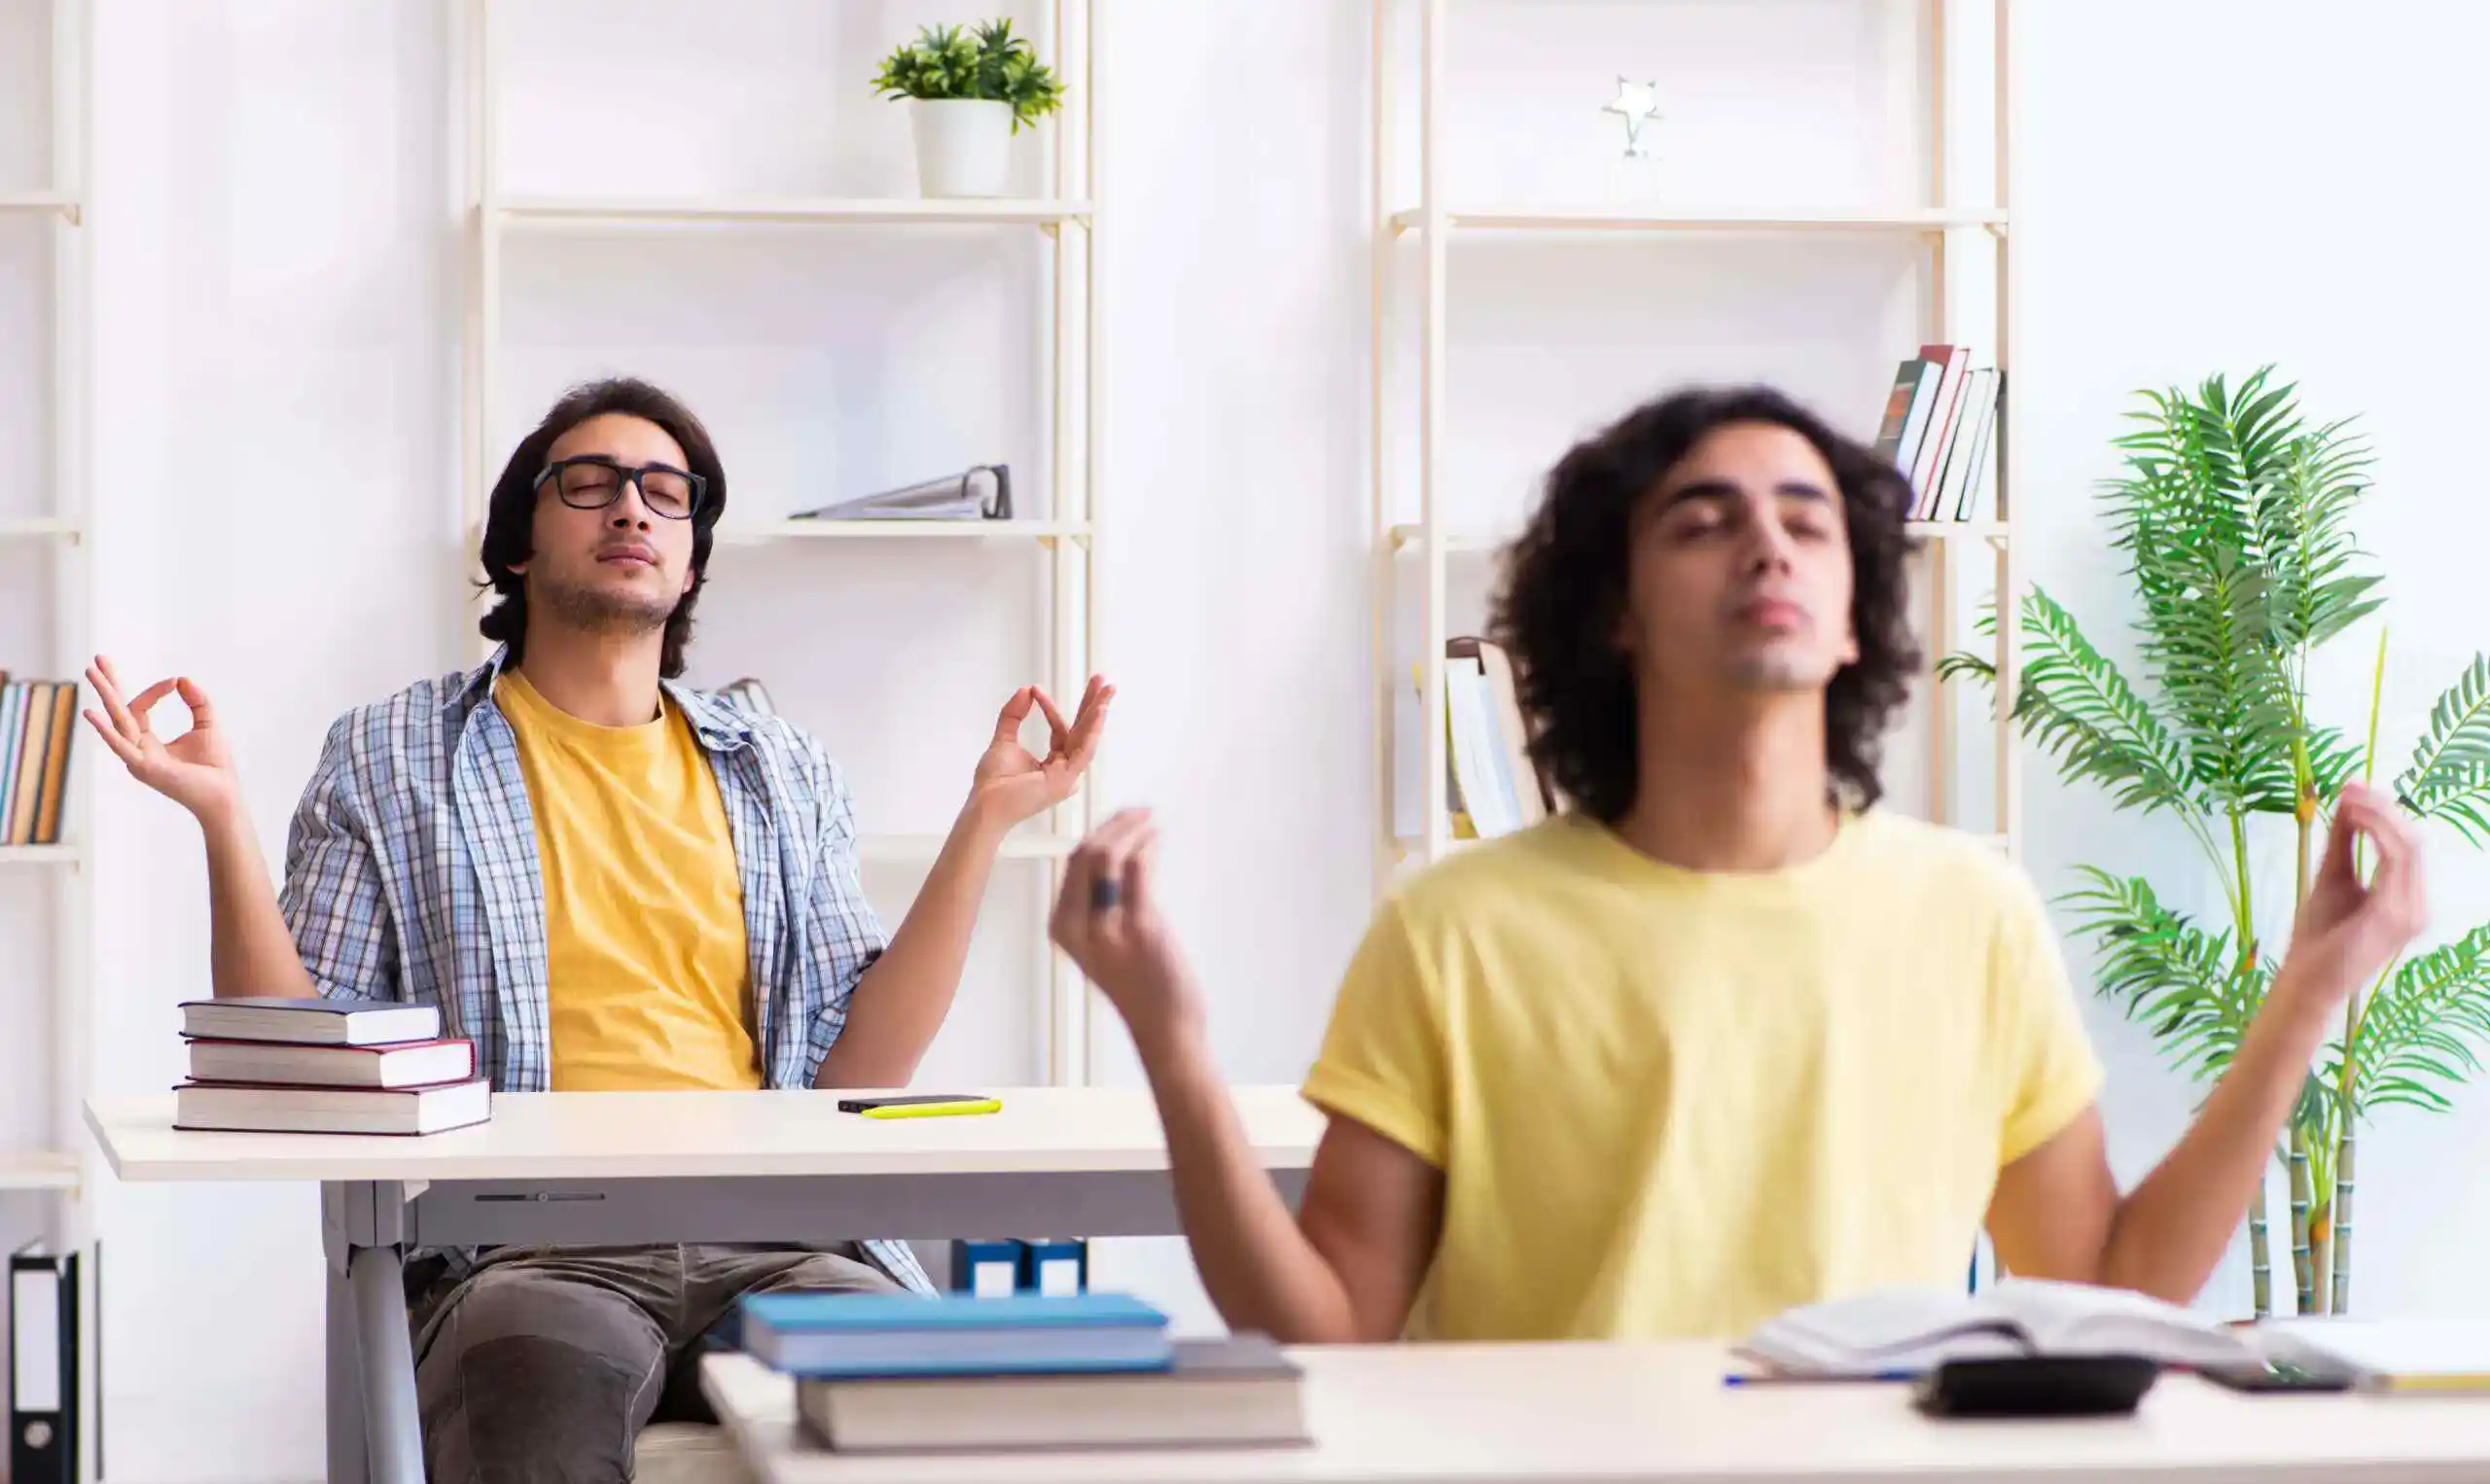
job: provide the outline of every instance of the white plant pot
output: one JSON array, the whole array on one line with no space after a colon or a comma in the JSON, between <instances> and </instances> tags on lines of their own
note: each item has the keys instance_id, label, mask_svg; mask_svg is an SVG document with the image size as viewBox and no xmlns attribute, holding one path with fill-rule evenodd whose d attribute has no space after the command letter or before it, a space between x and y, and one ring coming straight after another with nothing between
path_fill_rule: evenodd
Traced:
<instances>
[{"instance_id":1,"label":"white plant pot","mask_svg":"<svg viewBox=\"0 0 2490 1484\"><path fill-rule=\"evenodd\" d=\"M989 197L1003 194L1008 185L1013 115L1012 105L1003 101L949 99L910 99L911 125L921 194L927 197Z\"/></svg>"}]
</instances>

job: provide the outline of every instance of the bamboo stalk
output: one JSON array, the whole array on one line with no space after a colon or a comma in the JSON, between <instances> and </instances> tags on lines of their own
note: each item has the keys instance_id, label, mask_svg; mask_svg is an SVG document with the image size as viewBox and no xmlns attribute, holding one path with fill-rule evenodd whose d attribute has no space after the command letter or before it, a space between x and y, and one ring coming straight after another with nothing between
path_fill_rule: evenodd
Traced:
<instances>
[{"instance_id":1,"label":"bamboo stalk","mask_svg":"<svg viewBox=\"0 0 2490 1484\"><path fill-rule=\"evenodd\" d=\"M2346 1117L2336 1159L2334 1204L2330 1232L2331 1245L2331 1288L2328 1312L2338 1315L2348 1312L2349 1301L2355 1146L2354 1120Z\"/></svg>"},{"instance_id":2,"label":"bamboo stalk","mask_svg":"<svg viewBox=\"0 0 2490 1484\"><path fill-rule=\"evenodd\" d=\"M2250 1207L2248 1227L2252 1260L2252 1285L2255 1319L2261 1321L2271 1316L2271 1280L2266 1189L2261 1176Z\"/></svg>"},{"instance_id":3,"label":"bamboo stalk","mask_svg":"<svg viewBox=\"0 0 2490 1484\"><path fill-rule=\"evenodd\" d=\"M2293 1232L2293 1257L2297 1302L2295 1312L2305 1316L2316 1312L2310 1244L2311 1189L2305 1132L2294 1127L2291 1134L2289 1161Z\"/></svg>"}]
</instances>

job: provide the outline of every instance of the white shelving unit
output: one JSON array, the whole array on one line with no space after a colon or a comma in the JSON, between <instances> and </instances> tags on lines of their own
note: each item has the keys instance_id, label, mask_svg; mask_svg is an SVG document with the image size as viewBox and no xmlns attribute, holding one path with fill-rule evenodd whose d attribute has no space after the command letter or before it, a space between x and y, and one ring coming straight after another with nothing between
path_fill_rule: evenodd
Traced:
<instances>
[{"instance_id":1,"label":"white shelving unit","mask_svg":"<svg viewBox=\"0 0 2490 1484\"><path fill-rule=\"evenodd\" d=\"M16 563L29 548L50 570L50 648L40 651L22 634L0 633L0 667L21 678L71 680L82 674L93 636L89 614L94 542L89 516L89 180L92 23L89 0L53 0L49 15L51 62L50 182L44 189L0 190L0 230L17 230L29 220L49 225L52 248L48 484L36 512L0 517L0 552ZM39 1042L22 1027L6 1027L13 1059L0 1077L50 1079L48 1127L25 1131L0 1149L0 1200L49 1199L49 1236L55 1248L80 1254L82 1340L80 1476L95 1478L96 1406L94 1219L89 1197L94 1180L80 1112L91 1078L91 963L90 779L99 748L86 735L74 738L58 845L0 847L0 894L35 894L46 902L49 951L48 1037ZM25 946L14 947L12 969L48 961Z\"/></svg>"},{"instance_id":2,"label":"white shelving unit","mask_svg":"<svg viewBox=\"0 0 2490 1484\"><path fill-rule=\"evenodd\" d=\"M1438 860L1456 846L1447 805L1444 673L1448 563L1479 560L1501 549L1512 532L1454 525L1441 513L1446 437L1448 251L1455 237L1481 233L1544 237L1736 233L1751 236L1830 235L1924 241L1930 266L1922 328L1930 342L1956 341L1946 279L1949 257L1984 246L1994 253L1994 339L1973 349L2005 372L2011 345L2008 157L2010 0L1994 0L1994 188L1988 203L1966 203L1947 172L1947 12L1965 0L1918 0L1928 65L1926 199L1883 208L1680 204L1655 206L1468 203L1447 198L1443 108L1447 15L1459 0L1371 0L1372 444L1371 492L1376 575L1373 630L1378 773L1375 875L1380 888L1407 867ZM1984 554L1993 562L1995 593L2018 593L2010 388L2001 406L1993 520L1911 523L1922 544L1923 635L1932 659L1952 646L1954 583L1963 563ZM2020 853L2020 756L2005 701L2017 688L2020 646L2015 623L1998 624L1993 830L1983 837L2010 858ZM1395 644L1398 603L1414 585L1419 612L1422 830L1411 838L1399 828L1398 700L1411 664ZM1404 485L1395 467L1392 378L1397 349L1391 310L1401 279L1401 241L1415 237L1417 420L1414 468ZM1395 16L1405 5L1417 10L1416 205L1398 194ZM1933 818L1953 822L1958 754L1946 698L1931 677L1928 792ZM1887 369L1911 350L1880 345L1862 352ZM1413 486L1417 518L1408 519L1400 493Z\"/></svg>"},{"instance_id":3,"label":"white shelving unit","mask_svg":"<svg viewBox=\"0 0 2490 1484\"><path fill-rule=\"evenodd\" d=\"M1040 125L1048 141L1045 193L1033 198L972 199L504 194L499 187L500 48L496 16L511 0L467 0L471 199L466 213L469 255L465 323L463 530L480 537L493 478L512 440L495 426L506 241L534 232L730 232L755 230L822 229L828 244L841 228L979 227L1039 231L1050 244L1050 292L1046 309L1049 486L1053 509L1042 517L975 522L785 520L719 524L717 546L807 548L823 542L864 542L899 549L968 543L1030 543L1048 563L1043 623L1048 656L1042 683L1068 705L1101 664L1094 538L1100 526L1099 291L1095 245L1098 176L1092 148L1098 92L1092 0L1050 0L1034 45L1064 84L1064 106ZM1045 1001L1039 1059L1050 1082L1080 1084L1089 1076L1089 991L1085 980L1046 938L1042 911L1031 947ZM1049 898L1059 885L1060 866L1093 824L1097 768L1071 799L1007 838L1001 859L1042 866ZM859 840L859 858L869 863L930 863L944 842L940 834L871 833Z\"/></svg>"}]
</instances>

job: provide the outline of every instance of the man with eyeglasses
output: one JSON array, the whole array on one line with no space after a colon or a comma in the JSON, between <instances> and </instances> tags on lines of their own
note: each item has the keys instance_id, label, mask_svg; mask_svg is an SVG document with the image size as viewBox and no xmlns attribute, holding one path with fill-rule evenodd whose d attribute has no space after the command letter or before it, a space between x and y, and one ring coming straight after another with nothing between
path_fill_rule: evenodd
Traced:
<instances>
[{"instance_id":1,"label":"man with eyeglasses","mask_svg":"<svg viewBox=\"0 0 2490 1484\"><path fill-rule=\"evenodd\" d=\"M859 885L851 795L818 743L787 723L678 684L727 485L716 450L698 419L658 388L623 378L575 388L517 447L491 493L480 561L499 600L480 625L501 648L476 670L419 683L337 722L291 826L282 892L272 891L211 703L188 678L161 680L125 702L109 659L87 672L103 704L87 717L136 778L191 810L205 833L212 903L212 979L217 996L361 997L436 1004L499 1091L884 1087L907 1084L953 1000L978 904L1004 832L1069 795L1093 757L1113 690L1093 677L1072 723L1034 686L1006 702L952 828L904 923L886 936ZM654 1417L703 1415L693 1374L701 1338L742 1292L770 1289L934 1290L903 1243L444 1251L408 1264L428 1472L435 1481L627 1479L636 1432ZM167 741L152 733L148 710L174 693L191 709L191 729ZM1052 731L1043 760L1015 740L1034 706Z\"/></svg>"}]
</instances>

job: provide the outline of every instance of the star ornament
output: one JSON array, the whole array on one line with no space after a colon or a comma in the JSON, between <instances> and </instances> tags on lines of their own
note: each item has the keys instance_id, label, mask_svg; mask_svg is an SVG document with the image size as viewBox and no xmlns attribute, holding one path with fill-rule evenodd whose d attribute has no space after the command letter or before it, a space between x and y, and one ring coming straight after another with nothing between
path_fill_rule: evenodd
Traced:
<instances>
[{"instance_id":1,"label":"star ornament","mask_svg":"<svg viewBox=\"0 0 2490 1484\"><path fill-rule=\"evenodd\" d=\"M1617 97L1601 110L1618 115L1625 122L1626 135L1625 155L1629 158L1650 158L1653 153L1646 140L1647 125L1660 117L1655 81L1636 82L1620 76L1617 79L1618 90Z\"/></svg>"}]
</instances>

